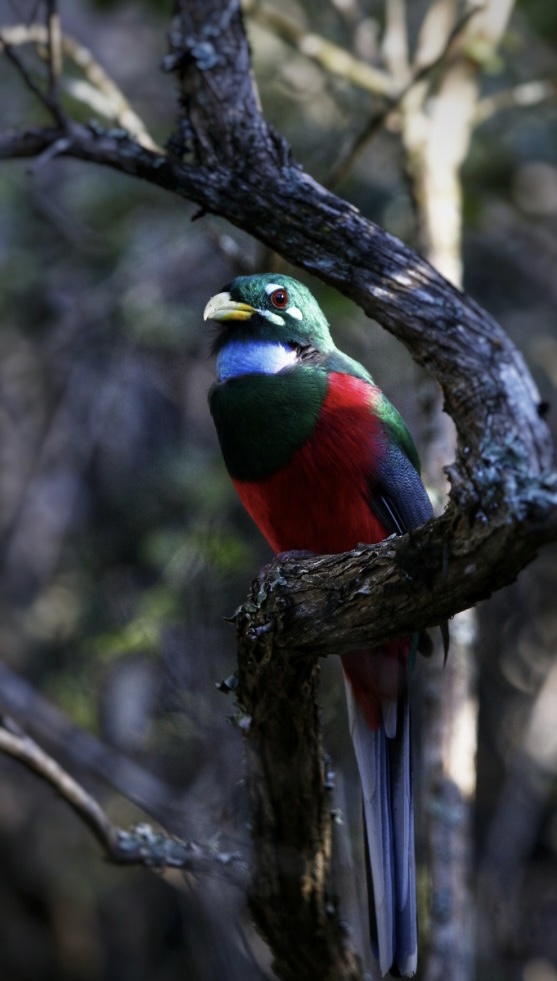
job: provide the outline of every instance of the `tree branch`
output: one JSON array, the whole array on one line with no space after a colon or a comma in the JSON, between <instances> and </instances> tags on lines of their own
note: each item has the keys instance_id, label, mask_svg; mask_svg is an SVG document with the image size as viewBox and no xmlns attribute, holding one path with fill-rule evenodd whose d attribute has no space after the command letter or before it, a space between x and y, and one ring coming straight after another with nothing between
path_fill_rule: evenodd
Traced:
<instances>
[{"instance_id":1,"label":"tree branch","mask_svg":"<svg viewBox=\"0 0 557 981\"><path fill-rule=\"evenodd\" d=\"M398 81L389 100L380 110L373 115L344 152L341 158L333 167L326 181L328 188L335 188L349 172L366 146L385 125L389 117L401 107L409 97L421 104L429 87L427 79L445 60L449 59L456 43L472 17L477 13L479 8L471 8L450 28L444 31L438 3L430 8L422 26L418 42L419 46L412 69L406 63L407 54L404 43L400 52L391 51L392 37L395 27L399 30L404 29L405 11L398 1L388 5L389 18L383 48L384 54L391 64L391 70ZM424 44L424 38L432 34L436 43ZM432 21L433 32L428 27Z\"/></svg>"},{"instance_id":2,"label":"tree branch","mask_svg":"<svg viewBox=\"0 0 557 981\"><path fill-rule=\"evenodd\" d=\"M112 787L143 810L172 826L182 819L181 807L183 802L179 794L162 780L113 747L102 742L97 736L76 726L56 707L36 691L27 681L0 662L0 714L14 718L21 728L44 747L50 754L62 759L67 766L98 778Z\"/></svg>"},{"instance_id":3,"label":"tree branch","mask_svg":"<svg viewBox=\"0 0 557 981\"><path fill-rule=\"evenodd\" d=\"M193 842L185 842L155 830L148 824L139 824L127 830L119 828L111 823L106 813L91 795L8 716L0 718L0 751L18 760L48 783L71 807L90 829L105 852L110 861L119 864L137 864L159 869L171 867L185 869L196 872L222 871L224 867L237 862L239 858L238 853L221 853Z\"/></svg>"},{"instance_id":4,"label":"tree branch","mask_svg":"<svg viewBox=\"0 0 557 981\"><path fill-rule=\"evenodd\" d=\"M54 63L57 67L63 55L70 59L85 77L86 81L73 78L64 79L56 75L57 83L63 82L66 88L75 99L89 104L94 110L124 129L141 145L155 152L163 152L154 141L148 132L142 119L137 115L120 89L106 72L87 47L70 35L60 32L59 18L54 20L57 55ZM21 24L2 28L1 38L11 49L26 44L32 44L39 48L49 44L49 32L44 25L35 23L28 25ZM50 74L54 75L54 67Z\"/></svg>"},{"instance_id":5,"label":"tree branch","mask_svg":"<svg viewBox=\"0 0 557 981\"><path fill-rule=\"evenodd\" d=\"M40 87L35 82L24 63L1 31L0 34L0 53L3 52L7 59L13 64L20 76L24 84L29 90L42 104L58 125L63 128L64 122L59 110L57 103L51 98L50 94L45 94Z\"/></svg>"},{"instance_id":6,"label":"tree branch","mask_svg":"<svg viewBox=\"0 0 557 981\"><path fill-rule=\"evenodd\" d=\"M356 86L380 97L393 97L396 92L396 83L389 73L373 66L353 55L344 48L313 32L307 30L281 10L267 3L253 2L246 5L246 12L252 15L254 20L321 67L326 71L338 76Z\"/></svg>"},{"instance_id":7,"label":"tree branch","mask_svg":"<svg viewBox=\"0 0 557 981\"><path fill-rule=\"evenodd\" d=\"M62 42L60 20L56 0L47 0L46 7L47 25L46 23L49 80L48 89L48 98L52 105L59 107L58 92L59 80L63 70L62 51Z\"/></svg>"},{"instance_id":8,"label":"tree branch","mask_svg":"<svg viewBox=\"0 0 557 981\"><path fill-rule=\"evenodd\" d=\"M531 80L519 84L510 89L505 89L492 95L486 96L477 103L474 121L477 126L481 125L501 110L513 108L527 108L548 101L555 100L557 93L557 79L550 79Z\"/></svg>"},{"instance_id":9,"label":"tree branch","mask_svg":"<svg viewBox=\"0 0 557 981\"><path fill-rule=\"evenodd\" d=\"M350 553L280 563L280 556L253 585L249 600L236 616L241 636L253 643L273 644L277 648L320 654L339 653L363 646L377 646L390 638L429 627L490 596L497 589L514 581L520 570L534 558L540 547L557 538L557 477L553 473L539 482L534 481L515 497L515 506L508 500L493 501L493 509L481 510L475 517L468 510L449 506L444 515L410 534L393 538L374 546L362 545ZM485 487L487 498L492 493L491 481Z\"/></svg>"}]
</instances>

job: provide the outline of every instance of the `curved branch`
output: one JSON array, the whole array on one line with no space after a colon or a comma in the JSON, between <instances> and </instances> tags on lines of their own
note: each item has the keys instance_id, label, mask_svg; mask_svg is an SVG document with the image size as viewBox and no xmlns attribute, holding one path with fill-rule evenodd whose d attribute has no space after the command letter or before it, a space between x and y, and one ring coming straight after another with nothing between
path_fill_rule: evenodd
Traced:
<instances>
[{"instance_id":1,"label":"curved branch","mask_svg":"<svg viewBox=\"0 0 557 981\"><path fill-rule=\"evenodd\" d=\"M494 446L507 446L507 461L519 457L533 479L552 465L552 444L542 417L539 396L521 355L501 328L474 301L454 287L407 246L362 216L353 206L327 191L287 158L286 148L260 118L257 141L251 141L253 115L246 125L245 157L232 150L244 129L227 121L228 107L224 100L220 110L224 115L223 154L217 165L193 164L146 150L124 134L113 134L96 126L72 125L68 135L56 129L38 128L0 134L0 158L39 156L67 135L61 154L93 162L145 179L224 217L349 296L407 346L417 361L437 377L444 391L447 410L455 420L460 438L460 453L452 475L456 487L475 479L483 452L491 456ZM226 160L229 149L234 159ZM207 153L212 161L213 146ZM213 119L211 131L218 129Z\"/></svg>"},{"instance_id":2,"label":"curved branch","mask_svg":"<svg viewBox=\"0 0 557 981\"><path fill-rule=\"evenodd\" d=\"M108 859L117 864L137 864L159 869L168 868L179 868L197 872L215 871L237 862L239 855L235 853L222 853L196 843L183 841L154 830L150 825L143 823L126 830L114 826L97 801L65 770L7 715L0 718L0 751L16 759L43 779L64 799L89 828L105 852Z\"/></svg>"},{"instance_id":3,"label":"curved branch","mask_svg":"<svg viewBox=\"0 0 557 981\"><path fill-rule=\"evenodd\" d=\"M471 511L450 506L444 515L412 533L395 537L375 545L362 545L350 553L281 562L279 557L253 585L248 603L235 614L240 636L250 643L294 651L323 655L366 646L377 646L396 635L402 635L429 627L490 596L495 590L514 581L523 567L534 559L540 547L557 538L557 475L551 474L516 493L513 501L500 501L474 515ZM486 486L486 498L492 493L491 476Z\"/></svg>"}]
</instances>

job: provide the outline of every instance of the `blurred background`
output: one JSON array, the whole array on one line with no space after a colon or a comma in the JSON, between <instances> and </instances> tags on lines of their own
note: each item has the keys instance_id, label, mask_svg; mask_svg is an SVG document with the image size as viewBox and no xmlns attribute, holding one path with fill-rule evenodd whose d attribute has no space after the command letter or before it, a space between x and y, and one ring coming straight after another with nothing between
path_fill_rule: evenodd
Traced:
<instances>
[{"instance_id":1,"label":"blurred background","mask_svg":"<svg viewBox=\"0 0 557 981\"><path fill-rule=\"evenodd\" d=\"M244 599L248 584L271 553L233 495L218 449L205 398L212 381L211 330L201 319L208 298L238 273L276 268L277 259L248 237L213 216L192 223L195 208L152 187L76 161L32 161L2 161L0 174L0 705L17 705L23 725L97 796L117 824L156 820L172 833L250 856L242 737L234 723L235 702L215 687L235 670L234 628L224 621ZM109 866L85 827L51 789L8 757L0 757L0 978L4 981L160 981L271 977L268 954L248 923L242 878L226 870L203 879ZM557 584L556 549L552 545L512 586L481 606L477 664L479 687L478 790L474 871L481 925L477 978L557 981ZM481 86L485 118L476 128L463 173L464 287L497 318L523 352L549 410L548 423L556 432L557 334L557 6L539 0L518 2L497 55L486 65ZM375 97L309 59L255 15L248 20L256 75L267 119L290 140L295 156L316 179L326 183L344 148L376 111ZM157 143L166 144L177 114L174 80L160 70L172 10L169 3L74 0L60 5L64 30L89 48L126 95ZM332 324L338 344L365 364L405 416L422 452L427 435L421 396L423 377L404 349L340 295L284 265L312 287ZM396 122L380 128L337 189L363 213L417 248L420 243ZM357 795L337 666L330 658L323 666L322 713L343 819L337 842L339 873L356 940L359 934L352 839ZM275 8L372 64L377 62L385 5L377 0L275 0ZM45 122L46 117L6 58L0 56L0 130ZM492 920L482 906L482 877L495 866L509 903ZM0 26L25 22L36 13L36 2L0 0ZM99 115L70 88L64 96L73 115L83 120ZM528 103L503 95L534 81L540 85ZM410 3L411 40L428 3ZM24 55L38 70L32 49Z\"/></svg>"}]
</instances>

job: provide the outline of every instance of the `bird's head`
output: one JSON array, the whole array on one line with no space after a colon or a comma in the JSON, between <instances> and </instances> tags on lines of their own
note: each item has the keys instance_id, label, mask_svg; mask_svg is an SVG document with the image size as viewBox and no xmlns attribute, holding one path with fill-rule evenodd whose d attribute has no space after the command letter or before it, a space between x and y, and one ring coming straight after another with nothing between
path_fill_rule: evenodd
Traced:
<instances>
[{"instance_id":1,"label":"bird's head","mask_svg":"<svg viewBox=\"0 0 557 981\"><path fill-rule=\"evenodd\" d=\"M274 373L293 364L308 349L323 355L335 350L327 321L314 297L304 285L291 277L277 273L237 277L230 285L210 299L204 310L204 319L217 321L221 327L212 349L218 354L218 370L220 380L255 372Z\"/></svg>"}]
</instances>

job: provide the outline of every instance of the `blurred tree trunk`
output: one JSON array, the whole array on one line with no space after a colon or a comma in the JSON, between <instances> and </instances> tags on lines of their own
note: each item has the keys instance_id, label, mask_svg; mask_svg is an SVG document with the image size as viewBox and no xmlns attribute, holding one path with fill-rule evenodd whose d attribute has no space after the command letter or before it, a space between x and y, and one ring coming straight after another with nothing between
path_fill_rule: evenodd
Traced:
<instances>
[{"instance_id":1,"label":"blurred tree trunk","mask_svg":"<svg viewBox=\"0 0 557 981\"><path fill-rule=\"evenodd\" d=\"M428 955L424 976L427 981L470 981L475 975L475 936L473 884L473 811L476 779L477 711L475 651L478 629L476 612L472 609L457 614L451 623L450 659L444 664L439 640L432 658L423 668L423 780L424 820L430 882ZM510 16L514 0L487 0L481 10L474 12L454 41L449 42L460 7L455 0L434 0L423 21L413 64L408 64L407 45L389 42L386 48L399 53L390 65L402 84L447 50L448 63L434 93L426 79L413 85L401 105L402 138L424 255L456 287L463 288L462 239L462 191L460 171L468 153L475 120L481 71L486 61L492 57ZM422 382L422 398L429 436L424 457L425 480L440 500L446 492L441 475L442 462L454 458L455 436L453 421L444 413L441 391L430 379ZM406 29L400 19L399 0L387 4L391 14L387 35Z\"/></svg>"}]
</instances>

